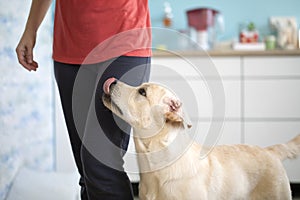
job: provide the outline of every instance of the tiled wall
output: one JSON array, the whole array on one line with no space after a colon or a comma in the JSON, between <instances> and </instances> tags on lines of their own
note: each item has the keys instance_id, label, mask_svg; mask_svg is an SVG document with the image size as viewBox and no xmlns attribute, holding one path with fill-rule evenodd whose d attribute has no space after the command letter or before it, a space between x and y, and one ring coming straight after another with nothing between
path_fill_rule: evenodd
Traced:
<instances>
[{"instance_id":1,"label":"tiled wall","mask_svg":"<svg viewBox=\"0 0 300 200\"><path fill-rule=\"evenodd\" d=\"M29 72L25 70L18 64L15 52L15 48L23 31L29 10L31 2L30 0L18 1L20 0L12 0L8 1L0 1L0 200L4 199L19 169L24 166L38 170L54 170L54 150L53 145L54 141L53 126L53 80L51 52L52 34L51 19L50 12L43 23L38 35L35 51L35 58L39 63L39 67L38 72Z\"/></svg>"}]
</instances>

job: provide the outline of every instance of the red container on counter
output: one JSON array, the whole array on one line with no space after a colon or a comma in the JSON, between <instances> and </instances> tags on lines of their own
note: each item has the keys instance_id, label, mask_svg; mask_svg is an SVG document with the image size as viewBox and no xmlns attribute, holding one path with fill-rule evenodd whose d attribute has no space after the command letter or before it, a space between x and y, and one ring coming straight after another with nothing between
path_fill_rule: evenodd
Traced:
<instances>
[{"instance_id":1,"label":"red container on counter","mask_svg":"<svg viewBox=\"0 0 300 200\"><path fill-rule=\"evenodd\" d=\"M201 31L206 30L210 27L214 26L215 21L215 17L219 12L216 10L208 8L200 8L196 9L190 10L187 11L188 23L189 26L194 28L198 31Z\"/></svg>"}]
</instances>

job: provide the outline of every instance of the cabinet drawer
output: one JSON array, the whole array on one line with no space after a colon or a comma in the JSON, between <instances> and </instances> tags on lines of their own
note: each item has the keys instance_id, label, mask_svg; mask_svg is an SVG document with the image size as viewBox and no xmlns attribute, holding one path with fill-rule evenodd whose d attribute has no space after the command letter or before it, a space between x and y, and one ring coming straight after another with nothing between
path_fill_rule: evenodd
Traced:
<instances>
[{"instance_id":1,"label":"cabinet drawer","mask_svg":"<svg viewBox=\"0 0 300 200\"><path fill-rule=\"evenodd\" d=\"M217 96L213 94L212 93L203 81L192 81L191 84L195 93L196 100L198 107L199 117L207 117L212 117L213 112L212 114L213 109L217 109L216 108L213 104L214 101L221 104L225 105L225 117L228 118L237 118L241 117L240 112L241 114L241 95L240 82L238 81L223 81L223 83L225 99L217 99L213 101L212 97L213 98L217 98ZM216 83L215 81L211 81L212 84ZM226 102L218 102L224 100ZM217 116L215 117L219 117L221 116ZM216 113L219 114L220 112Z\"/></svg>"},{"instance_id":2,"label":"cabinet drawer","mask_svg":"<svg viewBox=\"0 0 300 200\"><path fill-rule=\"evenodd\" d=\"M275 57L267 58L255 57L247 58L249 57L244 58L244 68L245 76L296 76L300 76L300 56L298 57L294 57L290 56L292 57Z\"/></svg>"},{"instance_id":3,"label":"cabinet drawer","mask_svg":"<svg viewBox=\"0 0 300 200\"><path fill-rule=\"evenodd\" d=\"M279 81L273 80L263 81L259 81L245 81L245 98L244 96L245 103L244 114L246 118L249 117L283 118L300 118L300 108L299 104L300 100L300 80L283 80Z\"/></svg>"},{"instance_id":4,"label":"cabinet drawer","mask_svg":"<svg viewBox=\"0 0 300 200\"><path fill-rule=\"evenodd\" d=\"M220 133L213 133L214 137L215 137L215 141L212 141L212 138L210 138L210 141L215 142L213 143L217 142L217 145L228 144L240 144L241 142L241 123L239 122L231 122L225 121L224 124L223 128ZM196 141L202 145L204 145L206 137L210 137L212 135L208 135L208 132L211 125L211 123L209 122L198 121L197 125L196 121L192 121L194 125L192 130L190 131L195 131L197 128L198 132L196 134L192 132L195 136L195 141ZM198 127L195 126L198 125Z\"/></svg>"},{"instance_id":5,"label":"cabinet drawer","mask_svg":"<svg viewBox=\"0 0 300 200\"><path fill-rule=\"evenodd\" d=\"M229 122L225 121L223 131L221 134L220 139L218 142L219 145L226 144L241 144L241 123L239 122Z\"/></svg>"},{"instance_id":6,"label":"cabinet drawer","mask_svg":"<svg viewBox=\"0 0 300 200\"><path fill-rule=\"evenodd\" d=\"M221 77L238 77L240 76L240 72L241 60L239 57L229 57L223 58L215 57L211 57L211 59L205 58L188 58L192 63L196 65L196 67L200 69L201 72L201 66L205 66L203 65L209 66L215 68ZM205 74L208 76L206 77L214 77L217 75L216 74L209 72Z\"/></svg>"},{"instance_id":7,"label":"cabinet drawer","mask_svg":"<svg viewBox=\"0 0 300 200\"><path fill-rule=\"evenodd\" d=\"M241 63L239 57L221 58L211 57L213 58L207 57L208 58L186 57L181 58L176 56L175 58L171 57L172 58L152 58L152 72L155 76L164 75L157 72L162 65L164 69L165 68L169 68L171 71L175 71L183 76L195 76L197 79L198 72L207 78L215 78L218 76L224 77L228 76L232 77L233 76L240 77L240 69ZM218 74L214 73L210 69L215 68ZM166 70L164 70L164 74L168 74ZM205 67L207 67L208 70L205 70Z\"/></svg>"},{"instance_id":8,"label":"cabinet drawer","mask_svg":"<svg viewBox=\"0 0 300 200\"><path fill-rule=\"evenodd\" d=\"M194 66L187 60L177 57L173 58L153 58L151 62L151 67L152 65L151 72L151 77L157 78L164 77L168 77L171 79L176 79L179 75L183 77L189 77L193 76L197 77L198 73Z\"/></svg>"}]
</instances>

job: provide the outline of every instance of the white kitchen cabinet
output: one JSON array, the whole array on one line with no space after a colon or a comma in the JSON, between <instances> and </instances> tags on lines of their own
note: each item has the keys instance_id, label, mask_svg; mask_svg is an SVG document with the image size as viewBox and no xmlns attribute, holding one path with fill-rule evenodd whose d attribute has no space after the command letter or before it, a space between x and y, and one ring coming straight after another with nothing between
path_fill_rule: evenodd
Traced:
<instances>
[{"instance_id":1,"label":"white kitchen cabinet","mask_svg":"<svg viewBox=\"0 0 300 200\"><path fill-rule=\"evenodd\" d=\"M245 57L243 61L245 86L244 90L245 96L245 107L244 114L245 118L271 118L287 120L287 119L296 120L300 120L300 106L298 106L300 101L300 57Z\"/></svg>"},{"instance_id":2,"label":"white kitchen cabinet","mask_svg":"<svg viewBox=\"0 0 300 200\"><path fill-rule=\"evenodd\" d=\"M294 57L244 57L242 62L243 79L244 106L242 112L244 143L262 146L267 146L278 143L283 143L291 139L300 133L300 108L299 104L300 100L300 56ZM300 182L300 158L297 159L284 161L284 164L291 182Z\"/></svg>"},{"instance_id":3,"label":"white kitchen cabinet","mask_svg":"<svg viewBox=\"0 0 300 200\"><path fill-rule=\"evenodd\" d=\"M295 119L300 119L300 108L299 104L300 100L300 80L290 79L269 79L265 80L245 80L245 101L244 114L245 118L262 118Z\"/></svg>"},{"instance_id":4,"label":"white kitchen cabinet","mask_svg":"<svg viewBox=\"0 0 300 200\"><path fill-rule=\"evenodd\" d=\"M240 144L241 142L241 123L238 121L233 122L231 121L225 121L224 124L222 132L219 134L217 135L219 136L216 141L218 145L219 144ZM204 144L205 146L205 139L207 136L211 123L209 122L198 121L199 131L195 134L196 136L195 141L199 142L200 144ZM193 122L196 123L198 122Z\"/></svg>"},{"instance_id":5,"label":"white kitchen cabinet","mask_svg":"<svg viewBox=\"0 0 300 200\"><path fill-rule=\"evenodd\" d=\"M275 57L277 56L261 57L244 57L243 61L245 76L248 77L254 77L258 78L262 77L267 78L271 76L274 78L284 78L282 77L291 78L300 78L300 55L298 56L281 56Z\"/></svg>"}]
</instances>

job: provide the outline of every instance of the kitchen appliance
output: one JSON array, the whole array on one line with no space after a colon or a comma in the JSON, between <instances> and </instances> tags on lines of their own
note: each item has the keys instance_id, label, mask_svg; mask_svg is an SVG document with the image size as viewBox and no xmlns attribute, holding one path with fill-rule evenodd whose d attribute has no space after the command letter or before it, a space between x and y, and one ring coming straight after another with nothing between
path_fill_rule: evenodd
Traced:
<instances>
[{"instance_id":1,"label":"kitchen appliance","mask_svg":"<svg viewBox=\"0 0 300 200\"><path fill-rule=\"evenodd\" d=\"M199 8L195 9L186 11L187 15L189 28L190 36L202 49L207 50L213 48L215 44L217 39L217 35L223 32L224 30L224 22L223 17L220 12L214 9L206 8Z\"/></svg>"}]
</instances>

